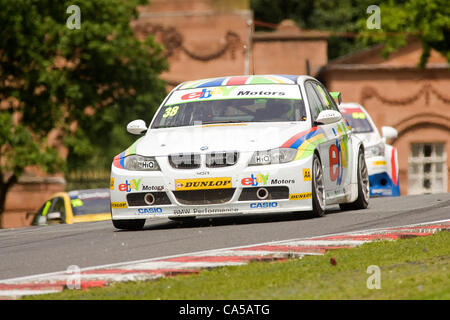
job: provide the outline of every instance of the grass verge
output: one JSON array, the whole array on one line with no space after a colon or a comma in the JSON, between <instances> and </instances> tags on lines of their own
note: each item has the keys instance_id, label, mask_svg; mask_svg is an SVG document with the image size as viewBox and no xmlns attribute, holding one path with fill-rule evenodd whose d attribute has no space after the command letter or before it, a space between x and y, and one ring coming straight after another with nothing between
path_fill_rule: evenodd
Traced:
<instances>
[{"instance_id":1,"label":"grass verge","mask_svg":"<svg viewBox=\"0 0 450 320\"><path fill-rule=\"evenodd\" d=\"M102 300L106 299L193 300L232 300L323 299L450 299L450 232L443 231L431 236L393 241L372 242L353 249L332 250L322 256L307 256L301 259L291 259L281 262L257 262L235 267L224 267L203 271L198 274L138 282L117 283L105 288L93 288L85 291L73 290L65 290L61 293L26 297L23 299L71 299L80 300L87 299ZM372 265L378 266L380 270L380 289L368 289L367 280L372 284L373 273L367 273L367 268Z\"/></svg>"}]
</instances>

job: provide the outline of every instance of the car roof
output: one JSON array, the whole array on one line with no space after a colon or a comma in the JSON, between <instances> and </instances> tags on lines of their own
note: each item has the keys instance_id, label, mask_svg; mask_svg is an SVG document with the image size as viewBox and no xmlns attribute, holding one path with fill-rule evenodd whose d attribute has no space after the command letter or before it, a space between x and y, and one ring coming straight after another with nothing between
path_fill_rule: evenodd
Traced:
<instances>
[{"instance_id":1,"label":"car roof","mask_svg":"<svg viewBox=\"0 0 450 320\"><path fill-rule=\"evenodd\" d=\"M288 75L270 74L265 75L242 75L211 78L188 81L182 83L175 88L177 90L181 90L188 89L209 87L226 86L235 85L258 84L298 84L302 83L305 79L315 79L309 76L305 75Z\"/></svg>"}]
</instances>

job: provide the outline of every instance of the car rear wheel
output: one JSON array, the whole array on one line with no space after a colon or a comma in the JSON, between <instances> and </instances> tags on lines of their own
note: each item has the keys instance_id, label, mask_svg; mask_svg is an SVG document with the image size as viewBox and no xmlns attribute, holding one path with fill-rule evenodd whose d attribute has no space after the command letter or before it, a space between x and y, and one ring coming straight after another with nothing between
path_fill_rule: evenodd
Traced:
<instances>
[{"instance_id":1,"label":"car rear wheel","mask_svg":"<svg viewBox=\"0 0 450 320\"><path fill-rule=\"evenodd\" d=\"M141 230L143 227L145 223L145 219L132 219L130 220L112 220L112 222L115 228L125 230Z\"/></svg>"},{"instance_id":2,"label":"car rear wheel","mask_svg":"<svg viewBox=\"0 0 450 320\"><path fill-rule=\"evenodd\" d=\"M312 170L312 203L313 207L312 216L315 217L322 217L325 213L325 190L323 176L323 171L321 162L316 153L313 157Z\"/></svg>"},{"instance_id":3,"label":"car rear wheel","mask_svg":"<svg viewBox=\"0 0 450 320\"><path fill-rule=\"evenodd\" d=\"M368 170L365 159L364 152L361 148L358 154L358 169L357 173L358 185L358 197L354 202L350 203L346 203L340 204L341 210L356 210L363 209L367 208L369 199L369 183Z\"/></svg>"}]
</instances>

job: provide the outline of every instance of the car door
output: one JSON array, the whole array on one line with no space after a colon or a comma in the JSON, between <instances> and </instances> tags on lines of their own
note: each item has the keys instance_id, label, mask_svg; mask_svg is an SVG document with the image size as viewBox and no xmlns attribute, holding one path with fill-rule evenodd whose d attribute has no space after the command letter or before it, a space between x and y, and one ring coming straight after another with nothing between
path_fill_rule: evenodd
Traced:
<instances>
[{"instance_id":1,"label":"car door","mask_svg":"<svg viewBox=\"0 0 450 320\"><path fill-rule=\"evenodd\" d=\"M337 197L344 193L344 187L349 180L348 175L349 172L348 167L348 142L347 129L345 125L344 119L335 123L327 124L314 124L321 130L325 137L325 141L319 145L319 151L324 171L324 182L327 195L327 199ZM325 88L318 81L308 81L305 85L312 116L314 122L322 110L334 110L340 112Z\"/></svg>"},{"instance_id":2,"label":"car door","mask_svg":"<svg viewBox=\"0 0 450 320\"><path fill-rule=\"evenodd\" d=\"M328 172L330 186L330 190L334 191L334 195L339 196L344 194L344 187L350 183L350 178L349 157L351 156L350 147L351 139L349 139L350 131L349 132L344 116L341 120L331 125L331 129L335 139L328 149L329 161L330 166ZM315 84L315 89L324 109L333 110L340 112L337 106L325 87L321 83L317 82Z\"/></svg>"},{"instance_id":3,"label":"car door","mask_svg":"<svg viewBox=\"0 0 450 320\"><path fill-rule=\"evenodd\" d=\"M316 83L312 81L307 81L305 84L305 88L309 106L311 115L312 126L318 130L325 138L323 142L317 146L319 152L322 165L323 169L325 189L328 190L330 187L330 183L329 170L330 166L329 159L329 150L335 139L332 129L333 125L329 124L317 124L316 121L320 113L325 110L323 105L321 101L315 88Z\"/></svg>"}]
</instances>

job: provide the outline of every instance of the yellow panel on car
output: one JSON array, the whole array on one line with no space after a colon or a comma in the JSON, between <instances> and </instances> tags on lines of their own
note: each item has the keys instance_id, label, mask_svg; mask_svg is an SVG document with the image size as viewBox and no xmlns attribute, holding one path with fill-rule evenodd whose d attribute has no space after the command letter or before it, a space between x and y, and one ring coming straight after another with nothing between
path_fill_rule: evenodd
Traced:
<instances>
[{"instance_id":1,"label":"yellow panel on car","mask_svg":"<svg viewBox=\"0 0 450 320\"><path fill-rule=\"evenodd\" d=\"M308 193L304 193L290 194L289 196L289 200L301 200L308 199L312 198L312 192L306 192Z\"/></svg>"},{"instance_id":2,"label":"yellow panel on car","mask_svg":"<svg viewBox=\"0 0 450 320\"><path fill-rule=\"evenodd\" d=\"M210 178L188 179L181 179L175 180L175 190L179 191L192 190L216 189L228 188L232 188L232 181L231 177L222 177L220 178Z\"/></svg>"}]
</instances>

